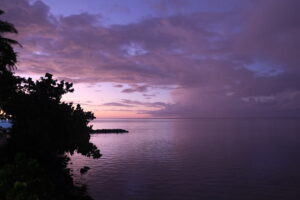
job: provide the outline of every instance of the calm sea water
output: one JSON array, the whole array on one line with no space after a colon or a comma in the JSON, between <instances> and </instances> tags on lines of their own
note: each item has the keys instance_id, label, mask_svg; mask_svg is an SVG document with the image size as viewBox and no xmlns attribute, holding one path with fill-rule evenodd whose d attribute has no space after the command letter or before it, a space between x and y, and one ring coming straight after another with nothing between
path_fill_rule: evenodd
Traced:
<instances>
[{"instance_id":1,"label":"calm sea water","mask_svg":"<svg viewBox=\"0 0 300 200\"><path fill-rule=\"evenodd\" d=\"M73 155L71 167L77 184L86 184L92 197L97 200L133 199L170 200L183 199L210 200L300 200L300 120L290 119L156 119L125 120L99 120L94 122L94 128L123 128L129 130L129 134L115 135L117 134L95 135L90 140L100 148L103 157L97 160L90 159L77 155ZM84 166L88 166L92 168L86 175L80 175L79 169Z\"/></svg>"},{"instance_id":2,"label":"calm sea water","mask_svg":"<svg viewBox=\"0 0 300 200\"><path fill-rule=\"evenodd\" d=\"M9 121L7 120L0 120L0 127L5 128L11 128L11 125Z\"/></svg>"}]
</instances>

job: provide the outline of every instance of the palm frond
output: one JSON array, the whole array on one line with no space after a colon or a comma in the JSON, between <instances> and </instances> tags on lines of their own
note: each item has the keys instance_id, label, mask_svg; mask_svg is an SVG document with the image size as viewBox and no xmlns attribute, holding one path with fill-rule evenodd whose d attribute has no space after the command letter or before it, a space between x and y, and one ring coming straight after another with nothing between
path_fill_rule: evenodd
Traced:
<instances>
[{"instance_id":1,"label":"palm frond","mask_svg":"<svg viewBox=\"0 0 300 200\"><path fill-rule=\"evenodd\" d=\"M5 43L8 44L13 45L17 45L22 46L18 41L7 38L4 38L0 36L0 45Z\"/></svg>"},{"instance_id":2,"label":"palm frond","mask_svg":"<svg viewBox=\"0 0 300 200\"><path fill-rule=\"evenodd\" d=\"M18 32L14 26L13 24L3 21L0 20L0 33L18 33Z\"/></svg>"},{"instance_id":3,"label":"palm frond","mask_svg":"<svg viewBox=\"0 0 300 200\"><path fill-rule=\"evenodd\" d=\"M22 46L15 40L3 37L3 34L6 33L16 33L18 32L14 26L14 25L8 22L0 20L0 73L3 72L8 71L12 71L16 69L17 58L17 54L14 50L12 46L15 45L17 45ZM5 12L0 9L0 15L1 15Z\"/></svg>"}]
</instances>

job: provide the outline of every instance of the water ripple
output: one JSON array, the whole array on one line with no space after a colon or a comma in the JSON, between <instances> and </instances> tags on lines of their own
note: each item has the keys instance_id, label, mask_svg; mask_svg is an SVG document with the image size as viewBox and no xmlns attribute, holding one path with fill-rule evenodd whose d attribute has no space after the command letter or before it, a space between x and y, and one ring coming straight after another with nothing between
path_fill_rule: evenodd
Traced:
<instances>
[{"instance_id":1,"label":"water ripple","mask_svg":"<svg viewBox=\"0 0 300 200\"><path fill-rule=\"evenodd\" d=\"M256 120L252 121L234 120L201 120L114 120L98 121L93 125L97 128L121 128L129 130L130 134L114 135L94 135L91 139L101 150L103 157L97 160L90 159L77 154L72 156L70 167L73 171L74 177L77 184L86 184L91 195L96 199L162 199L166 200L187 199L216 200L296 200L300 199L300 175L299 171L300 165L300 123L296 120ZM92 167L86 175L80 175L79 169L84 166Z\"/></svg>"}]
</instances>

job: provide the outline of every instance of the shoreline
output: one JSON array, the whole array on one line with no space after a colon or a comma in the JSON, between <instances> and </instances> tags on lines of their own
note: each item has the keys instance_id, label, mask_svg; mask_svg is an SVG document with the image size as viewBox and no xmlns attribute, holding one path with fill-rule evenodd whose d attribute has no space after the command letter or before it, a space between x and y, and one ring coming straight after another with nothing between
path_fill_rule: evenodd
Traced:
<instances>
[{"instance_id":1,"label":"shoreline","mask_svg":"<svg viewBox=\"0 0 300 200\"><path fill-rule=\"evenodd\" d=\"M92 130L91 133L92 134L118 134L129 133L129 131L122 129L94 129L96 130Z\"/></svg>"}]
</instances>

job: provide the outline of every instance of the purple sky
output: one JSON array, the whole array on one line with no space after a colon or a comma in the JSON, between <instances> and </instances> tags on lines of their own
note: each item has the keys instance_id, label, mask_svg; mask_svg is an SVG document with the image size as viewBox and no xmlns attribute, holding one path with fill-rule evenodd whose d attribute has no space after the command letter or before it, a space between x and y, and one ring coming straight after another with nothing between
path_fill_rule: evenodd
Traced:
<instances>
[{"instance_id":1,"label":"purple sky","mask_svg":"<svg viewBox=\"0 0 300 200\"><path fill-rule=\"evenodd\" d=\"M20 33L15 37L24 47L18 50L19 54L18 75L38 77L47 72L53 73L57 78L75 82L75 93L65 97L66 101L80 102L87 109L95 112L97 117L289 117L300 116L300 0L128 0L124 1L116 0L46 0L42 1L16 0L0 0L2 9L7 13L2 17L15 24Z\"/></svg>"}]
</instances>

